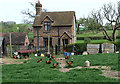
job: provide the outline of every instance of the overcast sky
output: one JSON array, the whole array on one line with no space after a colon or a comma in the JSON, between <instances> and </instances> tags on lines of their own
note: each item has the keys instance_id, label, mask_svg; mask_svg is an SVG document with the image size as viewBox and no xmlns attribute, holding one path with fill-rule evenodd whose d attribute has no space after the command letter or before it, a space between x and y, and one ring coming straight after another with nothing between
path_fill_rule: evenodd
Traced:
<instances>
[{"instance_id":1,"label":"overcast sky","mask_svg":"<svg viewBox=\"0 0 120 84\"><path fill-rule=\"evenodd\" d=\"M110 3L115 3L115 4L119 1L120 1L120 0L44 0L40 0L40 2L43 6L43 8L48 10L49 11L75 11L76 13L76 18L79 19L79 18L84 16L87 17L93 9L96 10L98 10L101 6L102 8L103 4L106 4L112 2ZM23 19L24 19L23 15L21 13L22 10L29 8L32 10L34 9L30 6L29 2L33 2L34 3L38 1L39 0L0 0L0 21L5 21L3 22L10 21L14 21L18 23L16 24L23 23Z\"/></svg>"}]
</instances>

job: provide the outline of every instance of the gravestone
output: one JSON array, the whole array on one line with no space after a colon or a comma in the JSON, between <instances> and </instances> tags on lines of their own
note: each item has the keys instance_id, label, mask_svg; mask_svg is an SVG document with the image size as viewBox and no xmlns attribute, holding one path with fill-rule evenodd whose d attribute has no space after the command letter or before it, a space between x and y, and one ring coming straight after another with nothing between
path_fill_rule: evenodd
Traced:
<instances>
[{"instance_id":1,"label":"gravestone","mask_svg":"<svg viewBox=\"0 0 120 84\"><path fill-rule=\"evenodd\" d=\"M100 44L87 44L87 52L89 52L89 54L95 54L99 53Z\"/></svg>"},{"instance_id":2,"label":"gravestone","mask_svg":"<svg viewBox=\"0 0 120 84\"><path fill-rule=\"evenodd\" d=\"M102 53L114 53L114 44L110 43L103 43L102 46Z\"/></svg>"}]
</instances>

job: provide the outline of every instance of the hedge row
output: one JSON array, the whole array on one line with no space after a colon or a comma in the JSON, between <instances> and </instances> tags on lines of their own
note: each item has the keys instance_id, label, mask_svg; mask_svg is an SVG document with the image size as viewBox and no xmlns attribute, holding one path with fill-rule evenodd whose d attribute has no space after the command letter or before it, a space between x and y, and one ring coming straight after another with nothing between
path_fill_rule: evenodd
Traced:
<instances>
[{"instance_id":1,"label":"hedge row","mask_svg":"<svg viewBox=\"0 0 120 84\"><path fill-rule=\"evenodd\" d=\"M87 45L86 43L73 43L75 44L71 44L66 47L66 51L69 52L77 52L81 53L85 51L86 51Z\"/></svg>"},{"instance_id":2,"label":"hedge row","mask_svg":"<svg viewBox=\"0 0 120 84\"><path fill-rule=\"evenodd\" d=\"M106 39L106 37L102 36L100 37L77 37L77 40L84 40L86 38L90 38L92 40L97 40L102 39ZM120 36L117 36L116 39L120 39Z\"/></svg>"},{"instance_id":3,"label":"hedge row","mask_svg":"<svg viewBox=\"0 0 120 84\"><path fill-rule=\"evenodd\" d=\"M73 43L75 44L70 44L66 47L66 51L69 52L76 52L80 54L81 54L85 51L87 51L87 43ZM108 43L113 43L116 47L116 51L119 51L120 49L120 42L110 42ZM100 44L100 52L101 54L102 50L101 46L103 43L104 42L101 42L97 43L88 43L91 44Z\"/></svg>"}]
</instances>

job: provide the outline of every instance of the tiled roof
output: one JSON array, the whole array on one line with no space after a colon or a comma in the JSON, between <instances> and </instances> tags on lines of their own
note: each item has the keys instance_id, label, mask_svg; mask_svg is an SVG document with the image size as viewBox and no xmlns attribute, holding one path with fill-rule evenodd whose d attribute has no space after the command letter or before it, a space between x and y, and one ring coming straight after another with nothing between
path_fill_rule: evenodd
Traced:
<instances>
[{"instance_id":1,"label":"tiled roof","mask_svg":"<svg viewBox=\"0 0 120 84\"><path fill-rule=\"evenodd\" d=\"M26 32L23 33L19 32L21 33L16 32L18 33L11 33L11 37L12 45L24 45L25 39L25 38L27 34ZM10 37L9 39L10 35L9 33L5 34L4 36L6 44L10 44Z\"/></svg>"},{"instance_id":2,"label":"tiled roof","mask_svg":"<svg viewBox=\"0 0 120 84\"><path fill-rule=\"evenodd\" d=\"M34 21L33 26L42 26L42 22L47 15L51 20L53 20L53 24L50 26L68 26L72 25L73 19L74 14L75 16L75 12L73 11L68 11L66 12L42 12L40 16L36 16Z\"/></svg>"}]
</instances>

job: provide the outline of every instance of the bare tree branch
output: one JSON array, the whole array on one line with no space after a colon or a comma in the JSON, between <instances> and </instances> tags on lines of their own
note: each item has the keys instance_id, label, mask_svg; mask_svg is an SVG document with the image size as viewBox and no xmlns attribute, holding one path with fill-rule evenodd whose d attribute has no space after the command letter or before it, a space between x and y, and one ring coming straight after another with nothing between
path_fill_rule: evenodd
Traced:
<instances>
[{"instance_id":1,"label":"bare tree branch","mask_svg":"<svg viewBox=\"0 0 120 84\"><path fill-rule=\"evenodd\" d=\"M118 2L118 8L114 5L112 3L106 4L104 4L102 8L99 10L95 12L95 11L91 13L93 14L91 14L93 18L95 18L96 21L100 24L102 29L104 33L104 34L109 41L115 41L116 38L115 33L118 28L120 28L120 2ZM106 20L107 20L107 23L108 21L111 26L112 32L112 37L110 37L107 33L107 31L104 27L103 21Z\"/></svg>"}]
</instances>

